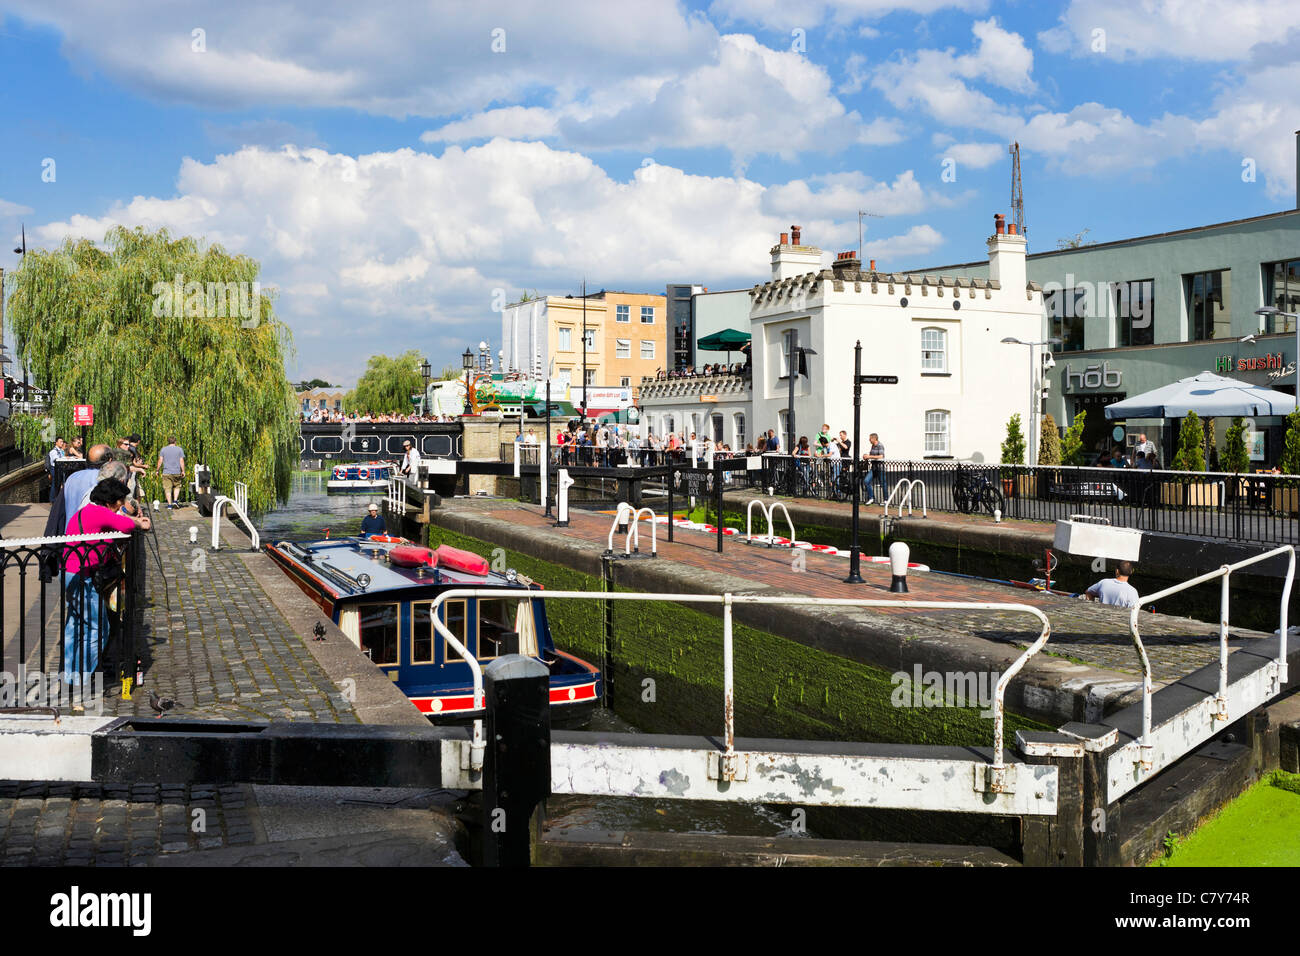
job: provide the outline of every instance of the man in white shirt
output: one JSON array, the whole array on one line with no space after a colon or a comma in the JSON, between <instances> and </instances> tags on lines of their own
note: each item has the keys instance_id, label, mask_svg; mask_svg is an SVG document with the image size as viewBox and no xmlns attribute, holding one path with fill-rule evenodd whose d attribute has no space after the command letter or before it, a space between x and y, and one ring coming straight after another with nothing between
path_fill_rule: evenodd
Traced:
<instances>
[{"instance_id":1,"label":"man in white shirt","mask_svg":"<svg viewBox=\"0 0 1300 956\"><path fill-rule=\"evenodd\" d=\"M1103 604L1131 608L1137 606L1140 595L1128 581L1134 569L1130 561L1121 561L1117 566L1114 577L1104 579L1091 586L1085 593L1088 600L1098 601Z\"/></svg>"},{"instance_id":2,"label":"man in white shirt","mask_svg":"<svg viewBox=\"0 0 1300 956\"><path fill-rule=\"evenodd\" d=\"M420 470L421 458L418 451L409 439L403 442L404 451L403 464L401 472L410 479L418 483Z\"/></svg>"},{"instance_id":3,"label":"man in white shirt","mask_svg":"<svg viewBox=\"0 0 1300 956\"><path fill-rule=\"evenodd\" d=\"M1150 457L1156 450L1154 442L1149 441L1146 434L1142 433L1138 435L1138 441L1134 451L1140 452Z\"/></svg>"},{"instance_id":4,"label":"man in white shirt","mask_svg":"<svg viewBox=\"0 0 1300 956\"><path fill-rule=\"evenodd\" d=\"M54 467L54 463L66 457L65 449L66 445L65 439L61 437L56 437L55 444L48 454L47 459L47 471L53 474Z\"/></svg>"}]
</instances>

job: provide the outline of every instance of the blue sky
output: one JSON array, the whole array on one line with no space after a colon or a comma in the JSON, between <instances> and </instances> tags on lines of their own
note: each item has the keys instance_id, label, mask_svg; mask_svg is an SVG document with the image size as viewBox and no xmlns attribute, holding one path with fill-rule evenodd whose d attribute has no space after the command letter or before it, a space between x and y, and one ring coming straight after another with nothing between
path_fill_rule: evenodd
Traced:
<instances>
[{"instance_id":1,"label":"blue sky","mask_svg":"<svg viewBox=\"0 0 1300 956\"><path fill-rule=\"evenodd\" d=\"M768 276L768 247L793 222L829 254L857 246L857 209L869 209L866 255L895 270L981 259L994 212L1009 212L1009 141L1020 140L1031 252L1084 229L1097 242L1293 208L1300 66L1289 52L1300 38L1300 4L1275 0L1066 0L1060 3L977 0L721 0L688 6L671 2L532 4L260 2L0 0L0 113L6 130L0 155L0 262L10 269L21 223L32 246L54 246L70 235L100 239L115 222L202 236L258 258L298 348L289 374L351 383L371 353L421 349L435 365L454 364L465 345L501 336L494 303L526 289L565 294L579 285L660 292L668 282L696 281L715 289L748 286Z\"/></svg>"}]
</instances>

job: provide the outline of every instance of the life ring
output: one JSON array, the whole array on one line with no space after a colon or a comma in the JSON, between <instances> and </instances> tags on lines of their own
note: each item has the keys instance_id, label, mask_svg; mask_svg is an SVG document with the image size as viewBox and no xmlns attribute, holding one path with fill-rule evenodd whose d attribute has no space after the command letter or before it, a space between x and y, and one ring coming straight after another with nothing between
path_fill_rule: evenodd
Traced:
<instances>
[{"instance_id":1,"label":"life ring","mask_svg":"<svg viewBox=\"0 0 1300 956\"><path fill-rule=\"evenodd\" d=\"M370 470L365 467L358 469L358 480L369 480L370 476Z\"/></svg>"},{"instance_id":2,"label":"life ring","mask_svg":"<svg viewBox=\"0 0 1300 956\"><path fill-rule=\"evenodd\" d=\"M381 543L404 544L411 544L409 540L399 536L381 535L370 535L365 538L370 542Z\"/></svg>"}]
</instances>

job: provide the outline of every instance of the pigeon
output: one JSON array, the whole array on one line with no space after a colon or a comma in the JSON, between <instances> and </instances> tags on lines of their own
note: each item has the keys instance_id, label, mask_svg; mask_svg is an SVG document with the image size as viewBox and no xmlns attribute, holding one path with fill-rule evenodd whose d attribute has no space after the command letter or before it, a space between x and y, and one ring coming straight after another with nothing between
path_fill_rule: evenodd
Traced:
<instances>
[{"instance_id":1,"label":"pigeon","mask_svg":"<svg viewBox=\"0 0 1300 956\"><path fill-rule=\"evenodd\" d=\"M317 622L314 626L312 632L314 636L313 640L323 642L325 641L325 630L321 622Z\"/></svg>"},{"instance_id":2,"label":"pigeon","mask_svg":"<svg viewBox=\"0 0 1300 956\"><path fill-rule=\"evenodd\" d=\"M157 718L161 718L164 713L180 706L174 699L166 697L159 698L155 691L151 689L149 691L150 706L155 712Z\"/></svg>"}]
</instances>

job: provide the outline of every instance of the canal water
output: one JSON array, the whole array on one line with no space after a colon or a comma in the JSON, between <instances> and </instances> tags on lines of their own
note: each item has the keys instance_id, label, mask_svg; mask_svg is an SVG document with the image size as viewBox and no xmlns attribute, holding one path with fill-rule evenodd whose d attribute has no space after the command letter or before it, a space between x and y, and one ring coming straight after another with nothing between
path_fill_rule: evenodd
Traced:
<instances>
[{"instance_id":1,"label":"canal water","mask_svg":"<svg viewBox=\"0 0 1300 956\"><path fill-rule=\"evenodd\" d=\"M548 824L551 828L571 831L594 830L671 832L763 836L807 836L802 818L791 813L791 808L695 801L570 797L554 797L547 801ZM254 518L264 541L319 539L328 527L331 537L357 534L369 500L381 501L383 495L329 494L326 487L328 471L306 471L293 474L289 499L274 510ZM608 710L597 710L588 730L637 734L639 730Z\"/></svg>"}]
</instances>

